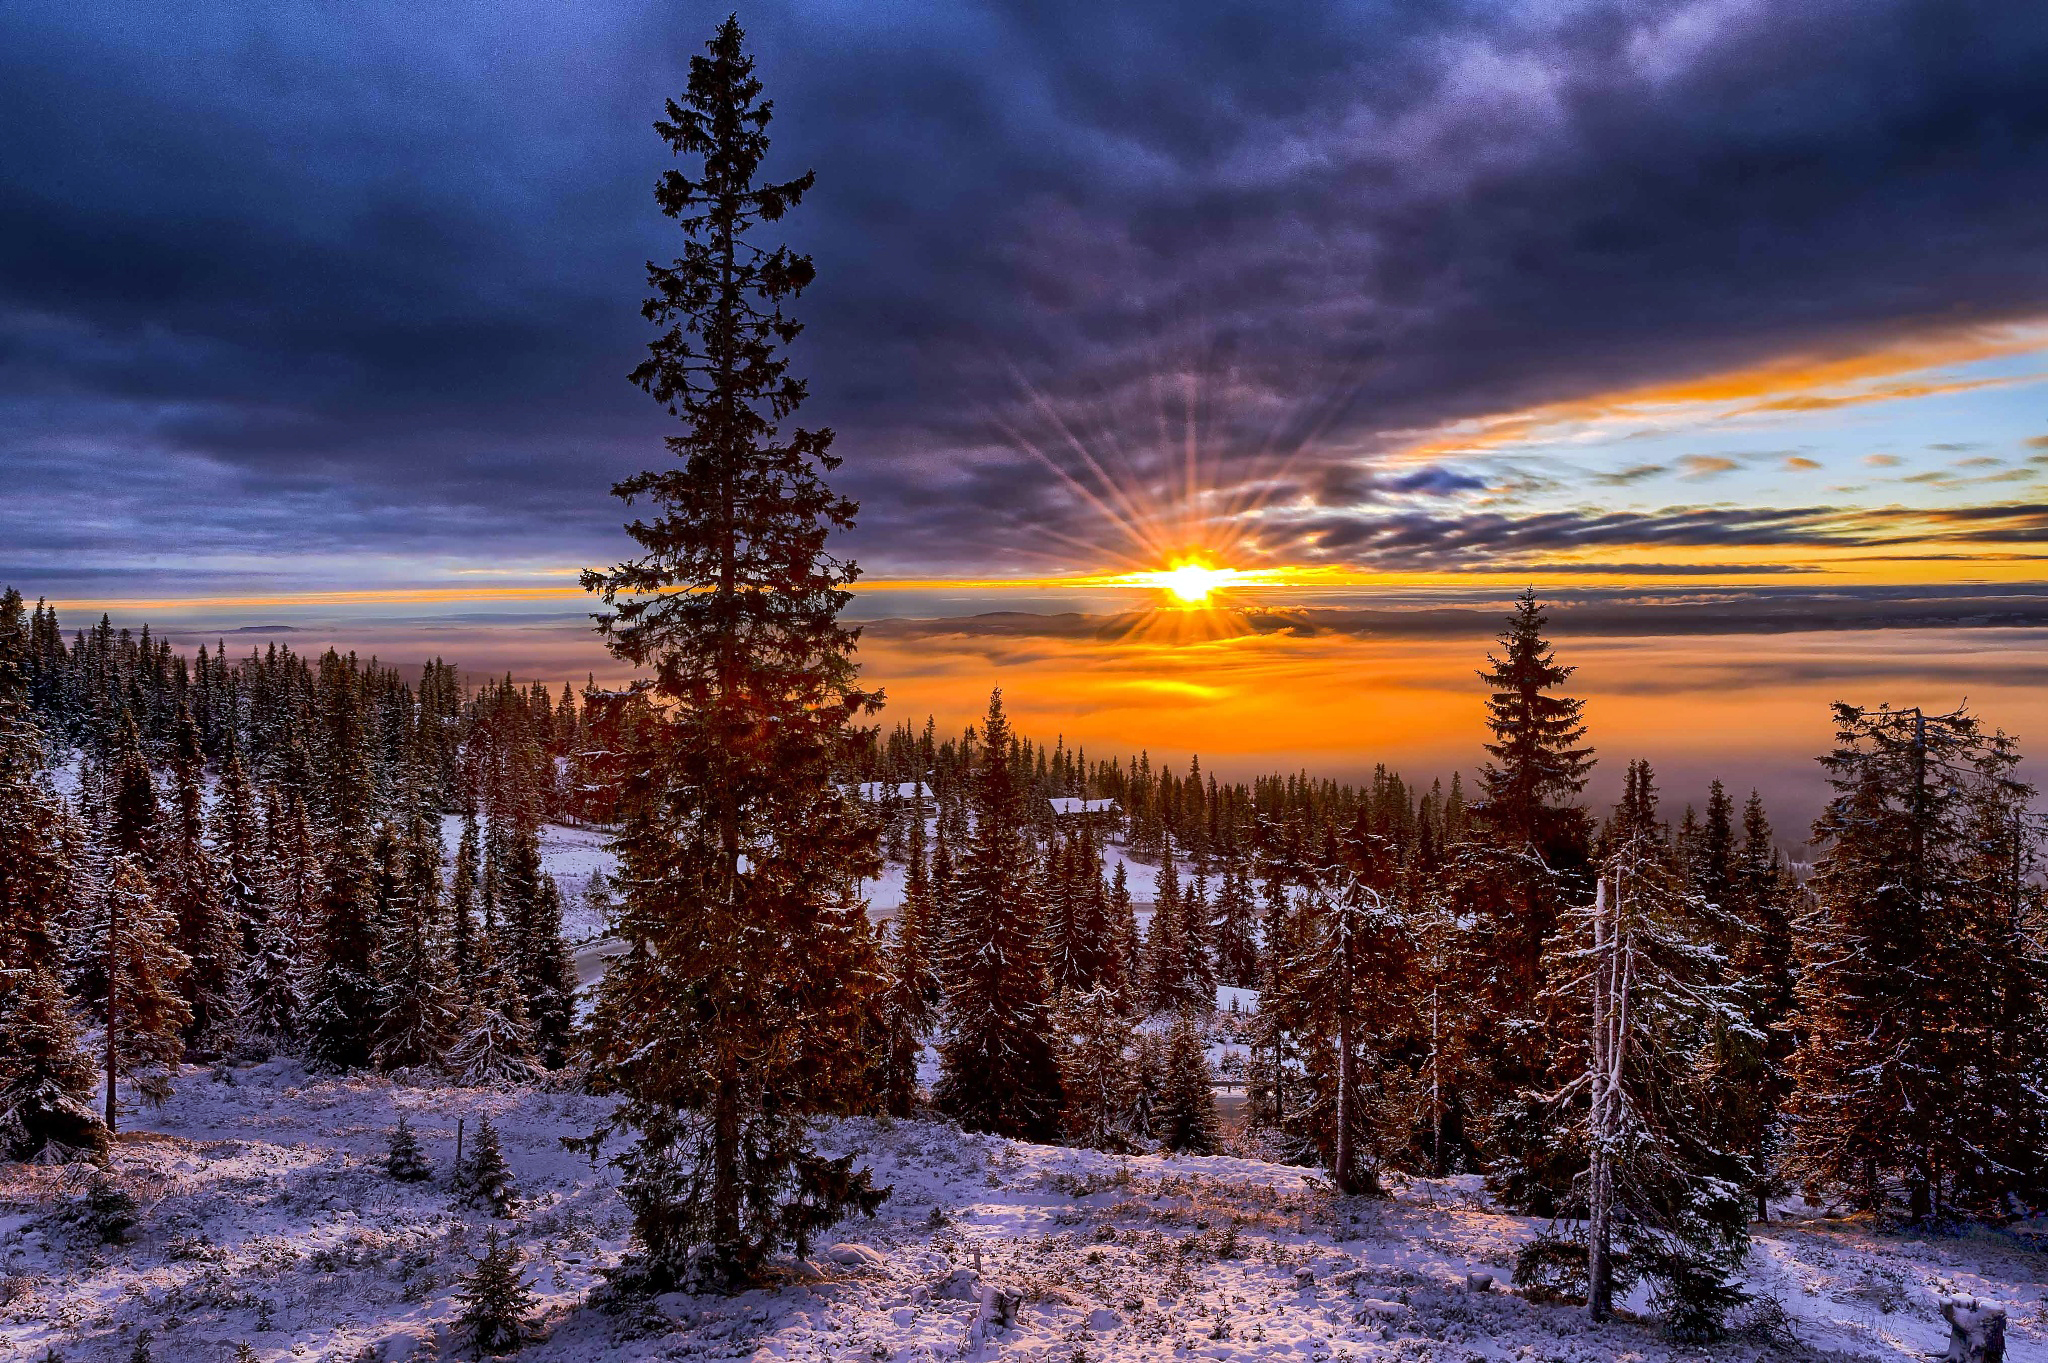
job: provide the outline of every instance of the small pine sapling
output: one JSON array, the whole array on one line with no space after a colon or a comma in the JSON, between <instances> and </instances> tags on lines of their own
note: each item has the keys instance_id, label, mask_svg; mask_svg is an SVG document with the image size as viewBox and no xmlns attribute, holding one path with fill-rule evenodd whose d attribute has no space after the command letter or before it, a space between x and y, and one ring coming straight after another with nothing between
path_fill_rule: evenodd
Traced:
<instances>
[{"instance_id":1,"label":"small pine sapling","mask_svg":"<svg viewBox=\"0 0 2048 1363\"><path fill-rule=\"evenodd\" d=\"M110 1179L100 1176L89 1185L82 1203L72 1215L76 1222L106 1244L125 1243L133 1237L133 1232L140 1220L140 1209L134 1197Z\"/></svg>"},{"instance_id":2,"label":"small pine sapling","mask_svg":"<svg viewBox=\"0 0 2048 1363\"><path fill-rule=\"evenodd\" d=\"M499 1134L487 1115L479 1120L473 1144L457 1170L456 1189L462 1200L471 1207L490 1210L494 1216L508 1216L518 1202L517 1184L503 1153Z\"/></svg>"},{"instance_id":3,"label":"small pine sapling","mask_svg":"<svg viewBox=\"0 0 2048 1363\"><path fill-rule=\"evenodd\" d=\"M463 1306L458 1321L475 1357L504 1354L519 1348L528 1320L536 1308L536 1300L518 1271L520 1256L517 1247L508 1239L501 1242L495 1226L488 1232L485 1253L465 1282L459 1296Z\"/></svg>"},{"instance_id":4,"label":"small pine sapling","mask_svg":"<svg viewBox=\"0 0 2048 1363\"><path fill-rule=\"evenodd\" d=\"M387 1172L393 1179L403 1182L424 1181L432 1176L432 1168L406 1116L401 1114L397 1125L391 1134L386 1163Z\"/></svg>"}]
</instances>

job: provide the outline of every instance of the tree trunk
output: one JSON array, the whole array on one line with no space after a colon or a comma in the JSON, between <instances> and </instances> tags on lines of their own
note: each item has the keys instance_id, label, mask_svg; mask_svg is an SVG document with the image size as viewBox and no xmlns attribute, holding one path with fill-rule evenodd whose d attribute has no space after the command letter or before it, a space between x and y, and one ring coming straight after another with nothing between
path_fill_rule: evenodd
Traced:
<instances>
[{"instance_id":1,"label":"tree trunk","mask_svg":"<svg viewBox=\"0 0 2048 1363\"><path fill-rule=\"evenodd\" d=\"M108 895L109 917L107 952L107 976L104 1121L110 1138L117 1133L117 1110L116 1091L118 1068L119 1002L118 997L120 918L120 896L116 893Z\"/></svg>"},{"instance_id":2,"label":"tree trunk","mask_svg":"<svg viewBox=\"0 0 2048 1363\"><path fill-rule=\"evenodd\" d=\"M1351 1076L1351 1026L1350 1009L1346 1007L1339 1011L1338 1035L1336 1118L1337 1127L1333 1175L1337 1191L1345 1196L1355 1192L1355 1153L1352 1135L1353 1119L1352 1110L1353 1098Z\"/></svg>"},{"instance_id":3,"label":"tree trunk","mask_svg":"<svg viewBox=\"0 0 2048 1363\"><path fill-rule=\"evenodd\" d=\"M1612 1176L1608 1170L1608 1076L1612 1039L1608 1034L1614 977L1614 958L1608 930L1608 880L1603 875L1593 889L1593 1023L1589 1069L1591 1076L1587 1130L1591 1166L1587 1171L1587 1215L1585 1219L1585 1313L1596 1321L1608 1319L1614 1298L1614 1268L1608 1259L1608 1200L1612 1191Z\"/></svg>"}]
</instances>

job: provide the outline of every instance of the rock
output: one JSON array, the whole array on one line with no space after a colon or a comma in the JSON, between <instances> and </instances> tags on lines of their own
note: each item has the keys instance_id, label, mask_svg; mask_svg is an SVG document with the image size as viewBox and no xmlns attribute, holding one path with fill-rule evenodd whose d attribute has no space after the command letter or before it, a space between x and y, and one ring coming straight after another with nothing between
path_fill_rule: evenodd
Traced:
<instances>
[{"instance_id":1,"label":"rock","mask_svg":"<svg viewBox=\"0 0 2048 1363\"><path fill-rule=\"evenodd\" d=\"M1296 1269L1294 1276L1294 1283L1297 1288L1311 1288L1315 1286L1316 1280L1313 1270L1306 1267Z\"/></svg>"},{"instance_id":2,"label":"rock","mask_svg":"<svg viewBox=\"0 0 2048 1363\"><path fill-rule=\"evenodd\" d=\"M1393 1321L1407 1320L1413 1313L1410 1307L1400 1302L1368 1297L1358 1300L1359 1319L1375 1318L1380 1320Z\"/></svg>"},{"instance_id":3,"label":"rock","mask_svg":"<svg viewBox=\"0 0 2048 1363\"><path fill-rule=\"evenodd\" d=\"M669 1292L654 1296L652 1306L665 1317L673 1321L686 1321L689 1317L692 1305L691 1295L680 1292Z\"/></svg>"},{"instance_id":4,"label":"rock","mask_svg":"<svg viewBox=\"0 0 2048 1363\"><path fill-rule=\"evenodd\" d=\"M970 1268L958 1268L930 1285L931 1295L948 1300L980 1302L982 1296L982 1286L979 1273Z\"/></svg>"},{"instance_id":5,"label":"rock","mask_svg":"<svg viewBox=\"0 0 2048 1363\"><path fill-rule=\"evenodd\" d=\"M909 1306L903 1306L894 1309L891 1313L891 1321L899 1328L910 1328L916 1323L917 1313L915 1309Z\"/></svg>"},{"instance_id":6,"label":"rock","mask_svg":"<svg viewBox=\"0 0 2048 1363\"><path fill-rule=\"evenodd\" d=\"M1970 1296L1942 1296L1938 1302L1939 1310L1951 1327L1951 1337L1943 1363L2003 1363L2005 1356L2005 1334L2008 1314L2003 1306Z\"/></svg>"},{"instance_id":7,"label":"rock","mask_svg":"<svg viewBox=\"0 0 2048 1363\"><path fill-rule=\"evenodd\" d=\"M1097 1333L1105 1333L1122 1328L1125 1324L1124 1318L1117 1312L1108 1308L1098 1308L1091 1313L1088 1319L1088 1326L1091 1331Z\"/></svg>"},{"instance_id":8,"label":"rock","mask_svg":"<svg viewBox=\"0 0 2048 1363\"><path fill-rule=\"evenodd\" d=\"M1494 1274L1483 1272L1469 1272L1466 1277L1468 1291L1482 1293L1492 1290L1495 1280Z\"/></svg>"},{"instance_id":9,"label":"rock","mask_svg":"<svg viewBox=\"0 0 2048 1363\"><path fill-rule=\"evenodd\" d=\"M926 1286L921 1284L912 1287L908 1295L909 1302L914 1306L921 1306L927 1304L931 1299L932 1295L931 1290Z\"/></svg>"},{"instance_id":10,"label":"rock","mask_svg":"<svg viewBox=\"0 0 2048 1363\"><path fill-rule=\"evenodd\" d=\"M843 1266L859 1268L880 1268L886 1265L886 1257L870 1247L854 1243L841 1243L826 1248L821 1254L824 1259Z\"/></svg>"}]
</instances>

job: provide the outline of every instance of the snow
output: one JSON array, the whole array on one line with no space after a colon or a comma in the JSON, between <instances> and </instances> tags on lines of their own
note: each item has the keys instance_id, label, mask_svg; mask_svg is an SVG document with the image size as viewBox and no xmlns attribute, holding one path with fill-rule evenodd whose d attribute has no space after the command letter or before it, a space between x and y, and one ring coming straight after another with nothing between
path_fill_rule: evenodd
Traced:
<instances>
[{"instance_id":1,"label":"snow","mask_svg":"<svg viewBox=\"0 0 2048 1363\"><path fill-rule=\"evenodd\" d=\"M1216 1010L1220 1012L1235 1012L1245 1014L1255 1014L1258 1010L1260 994L1258 990L1244 987L1221 985L1216 990Z\"/></svg>"},{"instance_id":2,"label":"snow","mask_svg":"<svg viewBox=\"0 0 2048 1363\"><path fill-rule=\"evenodd\" d=\"M856 786L859 798L869 802L878 802L884 798L885 793L893 789L894 795L900 800L909 801L921 796L928 801L934 798L931 788L922 782L895 783L863 782Z\"/></svg>"},{"instance_id":3,"label":"snow","mask_svg":"<svg viewBox=\"0 0 2048 1363\"><path fill-rule=\"evenodd\" d=\"M547 823L540 828L540 849L543 872L554 877L563 902L563 929L565 940L575 947L601 938L608 924L585 903L584 894L596 873L615 874L617 859L609 849L611 834L607 829ZM440 825L445 852L451 867L459 846L464 819L460 815L443 815Z\"/></svg>"},{"instance_id":4,"label":"snow","mask_svg":"<svg viewBox=\"0 0 2048 1363\"><path fill-rule=\"evenodd\" d=\"M967 1135L939 1122L851 1120L823 1127L827 1147L855 1151L892 1193L875 1220L846 1222L823 1237L809 1262L783 1261L776 1284L730 1298L671 1295L616 1313L587 1304L587 1295L627 1246L627 1219L608 1169L562 1151L558 1138L592 1130L607 1100L528 1089L505 1092L412 1088L377 1079L311 1079L291 1061L240 1069L232 1086L189 1068L165 1110L137 1114L114 1154L115 1175L145 1208L141 1233L130 1245L91 1245L56 1213L76 1201L86 1171L0 1165L0 1358L126 1359L143 1327L161 1363L214 1363L246 1340L259 1360L351 1359L370 1347L387 1361L419 1347L457 1358L455 1283L479 1251L488 1216L453 1204L445 1185L457 1120L493 1116L525 1199L509 1221L544 1313L523 1358L545 1363L632 1363L659 1358L772 1360L1093 1359L1609 1360L1760 1359L1766 1345L1741 1336L1707 1350L1669 1347L1644 1323L1587 1324L1581 1310L1468 1286L1475 1272L1508 1283L1515 1252L1543 1223L1493 1209L1476 1177L1401 1182L1389 1202L1335 1201L1313 1171L1238 1157L1123 1157ZM1974 1296L2007 1308L2015 1363L2048 1361L2042 1255L2016 1236L1988 1231L1941 1240L1890 1234L1859 1223L1810 1219L1759 1226L1748 1282L1783 1303L1785 1328L1808 1351L1897 1361L1942 1351L1941 1295ZM400 1185L382 1172L386 1132L406 1112L438 1172L433 1182Z\"/></svg>"},{"instance_id":5,"label":"snow","mask_svg":"<svg viewBox=\"0 0 2048 1363\"><path fill-rule=\"evenodd\" d=\"M1117 803L1109 798L1089 799L1077 797L1051 797L1050 802L1054 814L1064 817L1078 815L1115 815L1119 812Z\"/></svg>"}]
</instances>

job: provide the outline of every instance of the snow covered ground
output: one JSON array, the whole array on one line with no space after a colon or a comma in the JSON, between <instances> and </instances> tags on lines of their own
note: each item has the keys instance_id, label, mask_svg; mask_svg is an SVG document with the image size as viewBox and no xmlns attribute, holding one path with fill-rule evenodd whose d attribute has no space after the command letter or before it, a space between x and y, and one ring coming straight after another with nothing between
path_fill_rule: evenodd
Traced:
<instances>
[{"instance_id":1,"label":"snow covered ground","mask_svg":"<svg viewBox=\"0 0 2048 1363\"><path fill-rule=\"evenodd\" d=\"M807 1263L788 1262L778 1285L729 1299L673 1296L614 1314L584 1301L626 1245L627 1222L609 1173L561 1150L558 1138L590 1130L603 1100L530 1090L507 1093L408 1088L382 1081L310 1079L290 1061L240 1070L232 1087L189 1069L166 1110L138 1115L116 1151L116 1175L147 1211L132 1244L96 1245L64 1221L85 1171L0 1167L0 1359L126 1360L145 1327L161 1363L218 1363L245 1341L263 1361L457 1355L454 1284L480 1249L487 1216L452 1205L442 1183L396 1184L381 1169L386 1130L407 1112L444 1178L458 1118L494 1116L526 1199L510 1221L543 1310L525 1358L600 1363L647 1359L1014 1360L1209 1359L1592 1360L1745 1359L1773 1356L1761 1336L1684 1351L1634 1322L1592 1328L1573 1307L1536 1304L1502 1290L1515 1250L1539 1224L1491 1210L1473 1179L1409 1183L1390 1203L1334 1202L1308 1171L1235 1158L1118 1157L969 1135L929 1122L836 1124L827 1140L859 1151L893 1193L876 1220L842 1225ZM1933 1305L1939 1292L1967 1291L2007 1306L2013 1360L2048 1360L2043 1255L2012 1236L1987 1233L1953 1240L1897 1236L1837 1221L1763 1228L1752 1259L1751 1283L1784 1303L1785 1355L1903 1360L1940 1353L1947 1336ZM1013 1324L1001 1329L960 1288L978 1262L980 1280L1021 1295ZM1492 1291L1472 1291L1471 1273L1495 1274Z\"/></svg>"}]
</instances>

